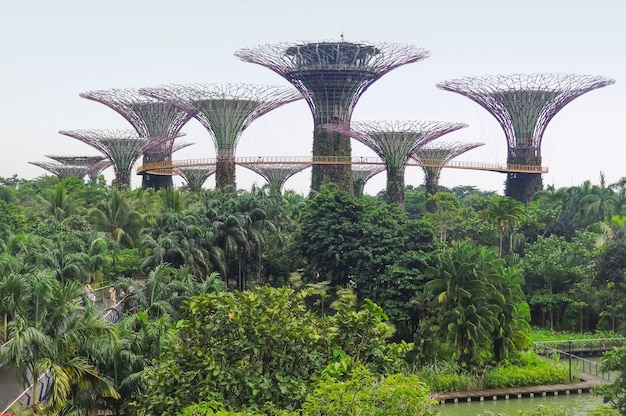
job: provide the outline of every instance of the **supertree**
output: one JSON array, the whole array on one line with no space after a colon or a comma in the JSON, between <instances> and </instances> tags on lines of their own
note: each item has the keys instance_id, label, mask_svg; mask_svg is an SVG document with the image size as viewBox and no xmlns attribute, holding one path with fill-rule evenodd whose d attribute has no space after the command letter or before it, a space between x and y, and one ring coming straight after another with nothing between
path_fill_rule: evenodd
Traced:
<instances>
[{"instance_id":1,"label":"supertree","mask_svg":"<svg viewBox=\"0 0 626 416\"><path fill-rule=\"evenodd\" d=\"M424 181L427 198L438 192L440 174L445 164L460 155L468 151L484 145L484 143L441 142L437 141L428 144L415 150L413 157L422 167L425 177ZM434 212L436 208L434 201L427 200L427 211Z\"/></svg>"},{"instance_id":2,"label":"supertree","mask_svg":"<svg viewBox=\"0 0 626 416\"><path fill-rule=\"evenodd\" d=\"M290 163L276 164L254 163L241 163L241 165L255 172L265 178L268 183L271 193L280 195L284 184L289 178L307 168L311 166L311 164L304 164Z\"/></svg>"},{"instance_id":3,"label":"supertree","mask_svg":"<svg viewBox=\"0 0 626 416\"><path fill-rule=\"evenodd\" d=\"M414 151L418 148L445 134L467 127L468 124L437 121L360 121L349 124L325 124L324 128L352 137L369 147L384 161L387 173L387 202L403 205L404 201L404 174L406 165Z\"/></svg>"},{"instance_id":4,"label":"supertree","mask_svg":"<svg viewBox=\"0 0 626 416\"><path fill-rule=\"evenodd\" d=\"M80 166L84 166L84 171L80 178L82 178L86 175L88 175L91 182L95 182L100 174L107 168L111 166L111 162L105 157L100 155L90 156L78 156L56 155L46 155L46 157L54 160L64 165Z\"/></svg>"},{"instance_id":5,"label":"supertree","mask_svg":"<svg viewBox=\"0 0 626 416\"><path fill-rule=\"evenodd\" d=\"M400 66L425 59L430 55L429 51L409 45L391 44L385 43L347 42L342 41L332 41L267 44L253 48L239 49L234 55L244 61L261 65L274 71L295 86L304 96L312 112L314 121L313 144L313 156L344 156L349 158L351 154L350 138L338 132L327 131L323 126L329 123L337 124L350 123L354 107L365 90L383 75ZM322 183L335 182L344 191L352 193L352 180L350 166L345 164L319 164L312 167L312 190L319 190Z\"/></svg>"},{"instance_id":6,"label":"supertree","mask_svg":"<svg viewBox=\"0 0 626 416\"><path fill-rule=\"evenodd\" d=\"M196 192L201 190L204 183L211 175L215 173L217 167L213 166L198 166L182 167L174 168L174 171L180 175L185 181L188 189L191 191Z\"/></svg>"},{"instance_id":7,"label":"supertree","mask_svg":"<svg viewBox=\"0 0 626 416\"><path fill-rule=\"evenodd\" d=\"M441 82L437 84L438 88L460 94L473 100L493 115L503 129L506 137L508 151L507 164L541 166L541 144L544 132L551 119L568 103L585 93L614 83L613 79L598 76L567 74L514 74L512 75L496 75L480 77L469 77ZM542 188L541 173L508 173L505 194L521 202L528 203L534 194Z\"/></svg>"},{"instance_id":8,"label":"supertree","mask_svg":"<svg viewBox=\"0 0 626 416\"><path fill-rule=\"evenodd\" d=\"M365 185L369 179L385 170L385 166L367 164L365 165L352 165L351 172L352 170L353 186L354 196L359 198L363 196L363 193Z\"/></svg>"},{"instance_id":9,"label":"supertree","mask_svg":"<svg viewBox=\"0 0 626 416\"><path fill-rule=\"evenodd\" d=\"M239 139L245 129L257 118L282 105L303 98L296 89L274 86L265 86L246 84L230 84L201 84L177 85L140 89L142 94L173 104L182 110L193 114L209 132L214 142L217 156L216 173L216 187L221 188L231 185L235 185L235 150Z\"/></svg>"},{"instance_id":10,"label":"supertree","mask_svg":"<svg viewBox=\"0 0 626 416\"><path fill-rule=\"evenodd\" d=\"M148 149L153 146L158 146L164 141L170 140L170 136L163 136L160 141L153 138L150 139L139 137L135 131L129 130L62 130L59 133L76 139L90 145L100 151L111 163L114 169L115 173L114 185L120 189L131 186L131 173L133 165L139 158L144 150Z\"/></svg>"},{"instance_id":11,"label":"supertree","mask_svg":"<svg viewBox=\"0 0 626 416\"><path fill-rule=\"evenodd\" d=\"M53 174L61 179L67 178L71 178L82 179L87 175L88 167L83 165L71 165L48 161L43 161L39 162L35 161L28 162L28 163L39 167Z\"/></svg>"},{"instance_id":12,"label":"supertree","mask_svg":"<svg viewBox=\"0 0 626 416\"><path fill-rule=\"evenodd\" d=\"M170 140L162 141L159 145L143 150L143 162L146 163L171 160L174 140L178 135L183 126L193 117L193 113L179 108L169 103L160 101L144 95L140 94L138 89L129 88L125 89L114 89L90 91L79 94L83 98L89 99L105 105L117 112L129 122L136 131L139 137L150 140L154 138L160 141L162 137L167 136ZM142 183L143 188L151 187L156 189L173 187L171 176L155 175L144 173Z\"/></svg>"}]
</instances>

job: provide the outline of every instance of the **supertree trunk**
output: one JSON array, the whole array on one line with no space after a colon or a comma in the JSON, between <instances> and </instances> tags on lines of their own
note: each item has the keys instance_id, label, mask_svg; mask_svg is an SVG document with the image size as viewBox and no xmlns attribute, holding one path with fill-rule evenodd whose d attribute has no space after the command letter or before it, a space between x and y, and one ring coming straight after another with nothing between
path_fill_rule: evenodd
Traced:
<instances>
[{"instance_id":1,"label":"supertree trunk","mask_svg":"<svg viewBox=\"0 0 626 416\"><path fill-rule=\"evenodd\" d=\"M424 169L425 178L425 182L426 200L426 210L431 213L435 213L437 209L437 205L435 201L429 198L434 195L438 192L439 184L438 185L441 168L436 168L430 167Z\"/></svg>"},{"instance_id":2,"label":"supertree trunk","mask_svg":"<svg viewBox=\"0 0 626 416\"><path fill-rule=\"evenodd\" d=\"M405 206L404 205L404 190L405 182L404 178L405 168L403 165L401 168L392 169L388 167L387 172L387 202L391 204L395 204L401 207Z\"/></svg>"},{"instance_id":3,"label":"supertree trunk","mask_svg":"<svg viewBox=\"0 0 626 416\"><path fill-rule=\"evenodd\" d=\"M235 161L233 153L233 149L218 149L218 156L216 162L216 188L223 188L236 185L235 168Z\"/></svg>"},{"instance_id":4,"label":"supertree trunk","mask_svg":"<svg viewBox=\"0 0 626 416\"><path fill-rule=\"evenodd\" d=\"M352 178L350 165L314 164L312 168L312 190L319 191L322 185L331 182L337 184L339 188L353 195ZM313 155L351 156L351 150L350 137L341 133L330 131L321 127L316 127L314 132Z\"/></svg>"},{"instance_id":5,"label":"supertree trunk","mask_svg":"<svg viewBox=\"0 0 626 416\"><path fill-rule=\"evenodd\" d=\"M164 189L173 189L173 181L171 176L167 175L158 175L143 173L142 176L142 188L146 189L150 188L155 190ZM143 160L144 164L156 162L160 162L172 158L167 157L163 154L150 152L146 151L143 155Z\"/></svg>"},{"instance_id":6,"label":"supertree trunk","mask_svg":"<svg viewBox=\"0 0 626 416\"><path fill-rule=\"evenodd\" d=\"M532 199L535 193L541 191L543 187L541 174L533 173L508 173L505 186L505 195L523 203L528 205ZM522 148L518 147L509 152L508 160L510 164L526 165L535 166L541 164L541 156L537 156L534 148Z\"/></svg>"}]
</instances>

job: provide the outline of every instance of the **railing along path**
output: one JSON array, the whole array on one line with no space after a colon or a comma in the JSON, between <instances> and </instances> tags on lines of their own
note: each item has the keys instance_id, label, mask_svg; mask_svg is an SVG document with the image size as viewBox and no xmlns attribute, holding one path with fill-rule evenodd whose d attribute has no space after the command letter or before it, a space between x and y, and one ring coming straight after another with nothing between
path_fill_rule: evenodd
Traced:
<instances>
[{"instance_id":1,"label":"railing along path","mask_svg":"<svg viewBox=\"0 0 626 416\"><path fill-rule=\"evenodd\" d=\"M233 158L235 164L242 165L269 164L306 164L329 165L386 165L382 159L375 157L320 156L261 156L257 157L239 157ZM423 159L419 161L413 160L409 161L405 166L434 167L490 171L506 173L548 173L548 168L544 166L513 164L502 164L478 162L450 161L443 164L438 160L429 160ZM166 175L178 175L177 168L217 165L217 158L204 158L200 159L194 159L171 161L163 161L148 163L141 166L136 170L136 174L147 173Z\"/></svg>"},{"instance_id":2,"label":"railing along path","mask_svg":"<svg viewBox=\"0 0 626 416\"><path fill-rule=\"evenodd\" d=\"M125 299L123 298L113 304L109 294L109 289L114 285L109 285L94 290L94 294L96 298L94 305L103 312L103 319L109 323L116 323L120 318L118 309ZM0 415L5 414L10 414L11 408L17 404L25 406L30 406L32 399L33 383L25 390L12 402L4 410ZM37 381L38 389L38 402L44 401L51 381L51 376L47 373L43 373ZM9 340L1 346L6 347L12 340Z\"/></svg>"},{"instance_id":3,"label":"railing along path","mask_svg":"<svg viewBox=\"0 0 626 416\"><path fill-rule=\"evenodd\" d=\"M584 358L579 355L597 355L614 349L614 348L626 346L626 338L600 338L596 339L583 339L569 340L547 341L535 342L535 352L540 355L547 356L552 356L556 355L568 361L570 369L570 382L572 378L572 366L576 366L581 372L591 374L607 381L611 383L611 372L602 372L600 363Z\"/></svg>"}]
</instances>

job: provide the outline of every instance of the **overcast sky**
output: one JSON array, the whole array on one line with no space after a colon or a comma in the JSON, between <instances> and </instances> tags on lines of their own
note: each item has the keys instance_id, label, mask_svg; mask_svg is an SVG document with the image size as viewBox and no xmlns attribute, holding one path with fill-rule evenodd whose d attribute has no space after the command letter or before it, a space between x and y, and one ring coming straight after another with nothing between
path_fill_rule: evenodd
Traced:
<instances>
[{"instance_id":1,"label":"overcast sky","mask_svg":"<svg viewBox=\"0 0 626 416\"><path fill-rule=\"evenodd\" d=\"M3 145L0 155L0 175L31 179L48 173L28 161L46 161L45 155L98 155L96 149L57 132L61 130L132 128L122 117L106 106L79 97L79 93L99 89L155 86L176 83L252 83L290 86L287 81L263 66L243 62L232 55L236 50L267 43L338 40L343 32L345 40L411 44L432 51L429 59L399 67L373 84L357 103L352 120L438 120L468 123L469 127L445 136L444 141L483 142L487 145L458 157L461 161L506 163L506 144L502 130L490 114L468 98L436 88L434 84L448 79L493 74L554 72L598 75L615 78L616 84L584 94L561 110L549 125L543 139L543 163L551 171L543 177L545 185L565 186L578 185L588 178L597 184L602 171L611 184L626 175L624 130L619 121L626 117L626 30L622 0L535 0L513 1L491 0L439 0L423 2L413 0L307 1L265 0L109 0L105 1L39 0L4 3L0 16L0 133ZM243 134L236 156L311 155L313 122L310 111L304 100L284 106L256 120ZM491 172L445 169L440 182L444 186L469 185L502 193L505 175ZM183 140L196 143L174 155L174 160L216 156L210 136L195 119L182 128L187 135ZM301 193L309 193L310 169L295 175L285 186ZM265 180L243 167L237 167L237 183L242 190ZM365 193L374 194L386 186L384 172L369 182ZM424 179L420 168L407 168L406 183L418 186ZM373 152L353 140L353 156L374 156ZM133 187L140 186L140 177L133 178ZM204 186L213 187L211 179Z\"/></svg>"}]
</instances>

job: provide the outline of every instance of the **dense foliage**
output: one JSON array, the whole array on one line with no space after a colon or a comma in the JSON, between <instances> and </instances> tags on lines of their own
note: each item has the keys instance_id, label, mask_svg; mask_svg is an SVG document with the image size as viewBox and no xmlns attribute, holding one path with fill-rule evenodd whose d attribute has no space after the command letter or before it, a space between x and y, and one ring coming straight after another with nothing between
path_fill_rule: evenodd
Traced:
<instances>
[{"instance_id":1,"label":"dense foliage","mask_svg":"<svg viewBox=\"0 0 626 416\"><path fill-rule=\"evenodd\" d=\"M192 192L184 190L115 190L104 183L46 177L28 181L17 178L0 178L0 308L3 340L13 339L0 353L5 363L18 369L25 387L37 374L55 374L44 403L35 407L46 413L104 411L113 414L180 412L187 406L199 405L209 412L257 411L277 415L292 411L330 412L327 401L370 379L390 390L357 387L360 405L355 412L397 412L374 400L404 383L415 384L416 396L406 397L429 406L422 394L422 381L435 390L457 389L478 379L492 386L536 382L543 376L537 366L512 367L520 352L530 348L530 323L540 328L585 333L598 331L619 336L626 332L626 220L624 216L626 181L608 185L601 174L600 183L557 189L548 186L527 205L468 186L444 190L427 198L423 187L407 188L404 209L385 203L385 196L354 198L329 184L307 198L288 192L281 196L256 187L249 192L232 189ZM97 287L113 284L120 295L120 323L106 325L84 294L85 283ZM455 372L423 371L441 362L456 364ZM614 392L611 402L619 408L619 392ZM611 361L618 369L626 366L620 359ZM548 370L546 381L558 377Z\"/></svg>"}]
</instances>

